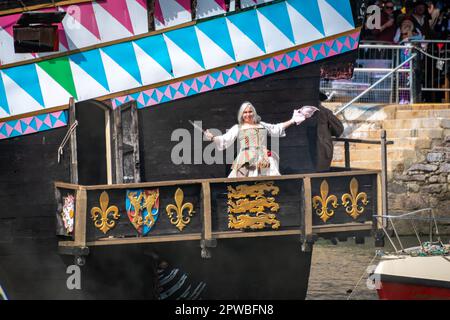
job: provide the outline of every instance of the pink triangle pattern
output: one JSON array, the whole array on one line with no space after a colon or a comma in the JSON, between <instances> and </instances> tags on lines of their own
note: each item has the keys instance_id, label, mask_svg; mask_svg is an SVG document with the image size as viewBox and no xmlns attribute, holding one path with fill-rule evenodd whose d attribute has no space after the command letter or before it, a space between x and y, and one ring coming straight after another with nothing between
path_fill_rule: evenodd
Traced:
<instances>
[{"instance_id":1,"label":"pink triangle pattern","mask_svg":"<svg viewBox=\"0 0 450 320\"><path fill-rule=\"evenodd\" d=\"M184 95L179 91L177 91L174 96L173 99L174 100L178 99L183 98L186 96Z\"/></svg>"},{"instance_id":2,"label":"pink triangle pattern","mask_svg":"<svg viewBox=\"0 0 450 320\"><path fill-rule=\"evenodd\" d=\"M350 41L349 37L348 36L345 40L344 45L345 46L350 49L351 48Z\"/></svg>"},{"instance_id":3,"label":"pink triangle pattern","mask_svg":"<svg viewBox=\"0 0 450 320\"><path fill-rule=\"evenodd\" d=\"M1 16L0 19L0 28L4 29L12 38L13 36L13 25L17 22L21 15L22 14L15 14L13 15Z\"/></svg>"},{"instance_id":4,"label":"pink triangle pattern","mask_svg":"<svg viewBox=\"0 0 450 320\"><path fill-rule=\"evenodd\" d=\"M13 127L8 124L5 125L6 128L7 136L10 136L13 130Z\"/></svg>"},{"instance_id":5,"label":"pink triangle pattern","mask_svg":"<svg viewBox=\"0 0 450 320\"><path fill-rule=\"evenodd\" d=\"M60 127L65 125L66 124L62 121L58 119L59 120L55 121L55 123L53 127L55 128L56 127Z\"/></svg>"},{"instance_id":6,"label":"pink triangle pattern","mask_svg":"<svg viewBox=\"0 0 450 320\"><path fill-rule=\"evenodd\" d=\"M206 79L207 79L208 75L204 75L197 78L197 81L198 79L201 83L205 83Z\"/></svg>"},{"instance_id":7,"label":"pink triangle pattern","mask_svg":"<svg viewBox=\"0 0 450 320\"><path fill-rule=\"evenodd\" d=\"M201 88L199 92L203 93L204 92L210 91L212 89L210 88L205 84L204 83L201 87Z\"/></svg>"},{"instance_id":8,"label":"pink triangle pattern","mask_svg":"<svg viewBox=\"0 0 450 320\"><path fill-rule=\"evenodd\" d=\"M103 41L100 34L99 25L106 23L96 17L92 1L72 5L59 6L52 8L37 10L44 12L64 11L74 19L101 42ZM103 0L96 2L105 10L117 21L117 23L122 25L133 35L135 34L131 20L130 9L127 4L127 1L133 1L145 9L147 9L146 0ZM4 29L11 37L5 41L13 42L13 25L20 19L21 14L12 14L14 15L0 16L0 28ZM77 49L79 47L73 47L74 44L70 41L68 34L60 23L58 26L58 33L60 45L60 52ZM163 24L164 20L158 0L155 5L155 17ZM30 59L39 57L35 53L31 53ZM187 0L180 0L181 3L187 4ZM16 60L12 60L5 63L12 63Z\"/></svg>"},{"instance_id":9,"label":"pink triangle pattern","mask_svg":"<svg viewBox=\"0 0 450 320\"><path fill-rule=\"evenodd\" d=\"M211 88L215 88L214 87L216 83L217 82L215 78L214 78L209 75L208 78L211 84Z\"/></svg>"},{"instance_id":10,"label":"pink triangle pattern","mask_svg":"<svg viewBox=\"0 0 450 320\"><path fill-rule=\"evenodd\" d=\"M39 118L36 118L36 127L38 131L41 127L43 123Z\"/></svg>"},{"instance_id":11,"label":"pink triangle pattern","mask_svg":"<svg viewBox=\"0 0 450 320\"><path fill-rule=\"evenodd\" d=\"M335 40L336 45L337 44L338 51L339 53L342 49L343 45L339 40Z\"/></svg>"},{"instance_id":12,"label":"pink triangle pattern","mask_svg":"<svg viewBox=\"0 0 450 320\"><path fill-rule=\"evenodd\" d=\"M17 122L14 127L14 131L15 130L20 133L22 132L22 130L21 121L17 121Z\"/></svg>"},{"instance_id":13,"label":"pink triangle pattern","mask_svg":"<svg viewBox=\"0 0 450 320\"><path fill-rule=\"evenodd\" d=\"M324 56L326 56L325 50L325 46L323 45L321 45L319 52L320 53Z\"/></svg>"},{"instance_id":14,"label":"pink triangle pattern","mask_svg":"<svg viewBox=\"0 0 450 320\"><path fill-rule=\"evenodd\" d=\"M198 88L196 79L194 79L194 80L191 87L195 92L198 92L199 89Z\"/></svg>"},{"instance_id":15,"label":"pink triangle pattern","mask_svg":"<svg viewBox=\"0 0 450 320\"><path fill-rule=\"evenodd\" d=\"M166 90L164 91L163 95L170 99L172 99L172 95L171 93L170 86L167 86Z\"/></svg>"},{"instance_id":16,"label":"pink triangle pattern","mask_svg":"<svg viewBox=\"0 0 450 320\"><path fill-rule=\"evenodd\" d=\"M226 4L225 5L225 0L213 0L225 11L227 11Z\"/></svg>"},{"instance_id":17,"label":"pink triangle pattern","mask_svg":"<svg viewBox=\"0 0 450 320\"><path fill-rule=\"evenodd\" d=\"M147 0L136 0L137 3L141 5L144 9L147 9Z\"/></svg>"},{"instance_id":18,"label":"pink triangle pattern","mask_svg":"<svg viewBox=\"0 0 450 320\"><path fill-rule=\"evenodd\" d=\"M25 135L28 134L34 133L37 131L31 127L28 127L21 133Z\"/></svg>"},{"instance_id":19,"label":"pink triangle pattern","mask_svg":"<svg viewBox=\"0 0 450 320\"><path fill-rule=\"evenodd\" d=\"M181 85L181 82L177 82L175 83L170 85L170 87L171 87L176 90L180 90L179 89Z\"/></svg>"},{"instance_id":20,"label":"pink triangle pattern","mask_svg":"<svg viewBox=\"0 0 450 320\"><path fill-rule=\"evenodd\" d=\"M190 89L190 86L189 86L185 83L182 84L184 91L184 92L188 93Z\"/></svg>"},{"instance_id":21,"label":"pink triangle pattern","mask_svg":"<svg viewBox=\"0 0 450 320\"><path fill-rule=\"evenodd\" d=\"M66 116L66 111L56 111L58 112L48 113L50 114L27 117L17 120L9 120L11 121L0 122L0 140L7 139L13 137L25 135L47 130L60 127L67 125ZM54 125L51 125L50 117L56 118ZM41 128L43 123L40 119L45 118L44 122L48 125Z\"/></svg>"},{"instance_id":22,"label":"pink triangle pattern","mask_svg":"<svg viewBox=\"0 0 450 320\"><path fill-rule=\"evenodd\" d=\"M245 66L245 67L242 73L245 77L250 78L249 70L248 66Z\"/></svg>"},{"instance_id":23,"label":"pink triangle pattern","mask_svg":"<svg viewBox=\"0 0 450 320\"><path fill-rule=\"evenodd\" d=\"M98 26L98 23L95 17L95 14L92 3L82 3L77 5L76 9L70 6L66 6L60 7L65 11L81 24L84 27L92 33L96 38L100 40L101 38Z\"/></svg>"},{"instance_id":24,"label":"pink triangle pattern","mask_svg":"<svg viewBox=\"0 0 450 320\"><path fill-rule=\"evenodd\" d=\"M191 0L175 0L177 3L190 13L191 11Z\"/></svg>"},{"instance_id":25,"label":"pink triangle pattern","mask_svg":"<svg viewBox=\"0 0 450 320\"><path fill-rule=\"evenodd\" d=\"M220 73L217 79L217 80L221 85L225 85L225 82L223 77L223 73Z\"/></svg>"},{"instance_id":26,"label":"pink triangle pattern","mask_svg":"<svg viewBox=\"0 0 450 320\"><path fill-rule=\"evenodd\" d=\"M20 120L20 121L26 125L30 125L31 121L32 121L33 117L26 117L28 118L24 118Z\"/></svg>"},{"instance_id":27,"label":"pink triangle pattern","mask_svg":"<svg viewBox=\"0 0 450 320\"><path fill-rule=\"evenodd\" d=\"M164 25L164 18L161 7L160 2L162 0L156 0L155 3L154 12L154 16L158 22Z\"/></svg>"},{"instance_id":28,"label":"pink triangle pattern","mask_svg":"<svg viewBox=\"0 0 450 320\"><path fill-rule=\"evenodd\" d=\"M143 94L142 93L138 96L137 101L137 102L141 104L142 105L145 103L144 100Z\"/></svg>"},{"instance_id":29,"label":"pink triangle pattern","mask_svg":"<svg viewBox=\"0 0 450 320\"><path fill-rule=\"evenodd\" d=\"M127 5L127 1L125 0L116 0L114 1L106 1L98 2L99 6L100 5L107 11L131 33L134 34L131 20L129 11Z\"/></svg>"}]
</instances>

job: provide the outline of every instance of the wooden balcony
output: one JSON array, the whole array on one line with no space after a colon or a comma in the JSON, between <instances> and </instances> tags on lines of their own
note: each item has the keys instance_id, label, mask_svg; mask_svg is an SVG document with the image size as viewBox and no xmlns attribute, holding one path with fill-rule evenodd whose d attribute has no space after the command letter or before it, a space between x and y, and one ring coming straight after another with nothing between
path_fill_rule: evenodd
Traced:
<instances>
[{"instance_id":1,"label":"wooden balcony","mask_svg":"<svg viewBox=\"0 0 450 320\"><path fill-rule=\"evenodd\" d=\"M375 215L381 215L382 210L381 183L381 172L377 170L362 170L354 169L349 171L309 174L288 175L273 177L207 179L85 186L56 182L57 220L57 233L63 239L59 243L59 250L61 254L88 255L89 247L181 241L199 241L203 258L209 257L209 247L214 247L219 239L298 235L304 250L309 250L315 237L325 237L336 234L340 236L367 233L377 228ZM63 208L67 212L73 209L73 228L67 227L63 220Z\"/></svg>"}]
</instances>

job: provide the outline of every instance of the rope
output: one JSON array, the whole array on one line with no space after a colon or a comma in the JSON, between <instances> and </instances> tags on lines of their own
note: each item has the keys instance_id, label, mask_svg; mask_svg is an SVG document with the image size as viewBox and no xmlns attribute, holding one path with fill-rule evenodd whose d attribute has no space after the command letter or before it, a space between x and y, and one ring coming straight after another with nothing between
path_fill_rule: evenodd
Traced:
<instances>
[{"instance_id":1,"label":"rope","mask_svg":"<svg viewBox=\"0 0 450 320\"><path fill-rule=\"evenodd\" d=\"M347 296L347 300L350 300L351 297L357 288L358 288L359 284L363 278L366 273L367 267L362 274L358 281L354 287L351 291L348 297ZM370 266L378 255L378 252L376 252L374 256L369 263L368 266Z\"/></svg>"},{"instance_id":2,"label":"rope","mask_svg":"<svg viewBox=\"0 0 450 320\"><path fill-rule=\"evenodd\" d=\"M60 159L63 154L63 149L68 141L70 137L74 131L78 124L78 122L76 119L73 124L70 127L62 141L58 149L58 163L60 163Z\"/></svg>"},{"instance_id":3,"label":"rope","mask_svg":"<svg viewBox=\"0 0 450 320\"><path fill-rule=\"evenodd\" d=\"M450 61L450 58L442 58L434 56L426 52L420 48L418 47L413 47L417 50L423 54L433 59L441 61Z\"/></svg>"}]
</instances>

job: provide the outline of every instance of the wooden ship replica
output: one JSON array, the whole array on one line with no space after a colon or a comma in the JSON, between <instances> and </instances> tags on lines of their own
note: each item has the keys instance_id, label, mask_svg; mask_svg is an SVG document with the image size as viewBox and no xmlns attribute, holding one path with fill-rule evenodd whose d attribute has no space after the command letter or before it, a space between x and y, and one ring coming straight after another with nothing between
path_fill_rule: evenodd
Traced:
<instances>
[{"instance_id":1,"label":"wooden ship replica","mask_svg":"<svg viewBox=\"0 0 450 320\"><path fill-rule=\"evenodd\" d=\"M356 59L361 23L358 17L361 1L345 0L186 0L109 0L99 1L4 1L0 8L0 198L0 297L12 299L85 299L103 298L174 299L305 299L307 289L313 244L316 238L364 236L376 232L379 227L374 217L383 211L383 175L381 171L350 168L335 168L319 173L316 167L317 118L312 116L301 125L288 128L286 138L280 140L281 176L226 179L230 168L225 161L209 165L196 158L208 141L196 146L193 138L191 160L177 165L171 159L171 153L180 140L171 135L178 128L198 135L187 120L202 121L202 127L226 129L235 124L237 110L243 101L252 101L264 121L278 123L289 118L295 106L319 104L319 77L324 65L348 64ZM81 272L80 287L70 287L71 266L77 266ZM42 17L56 16L56 21L44 23ZM40 26L48 31L35 32Z\"/></svg>"}]
</instances>

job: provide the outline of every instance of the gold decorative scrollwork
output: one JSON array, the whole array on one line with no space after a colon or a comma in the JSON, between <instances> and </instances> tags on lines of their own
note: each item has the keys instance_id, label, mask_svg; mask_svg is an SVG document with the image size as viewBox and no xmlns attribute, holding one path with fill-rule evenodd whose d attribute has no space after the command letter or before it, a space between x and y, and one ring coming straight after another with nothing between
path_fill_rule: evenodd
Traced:
<instances>
[{"instance_id":1,"label":"gold decorative scrollwork","mask_svg":"<svg viewBox=\"0 0 450 320\"><path fill-rule=\"evenodd\" d=\"M117 206L108 206L109 202L109 197L107 192L103 191L99 199L100 204L100 208L98 207L93 207L91 210L91 217L94 222L95 227L101 231L105 234L116 225L115 220L118 220L120 216ZM108 217L111 213L111 219Z\"/></svg>"},{"instance_id":2,"label":"gold decorative scrollwork","mask_svg":"<svg viewBox=\"0 0 450 320\"><path fill-rule=\"evenodd\" d=\"M157 190L150 190L143 193L144 195L144 200L143 207L148 210L147 211L148 213L143 223L148 227L152 227L155 223L156 222L155 217L152 213L152 210L156 202L159 197L159 189L155 189Z\"/></svg>"},{"instance_id":3,"label":"gold decorative scrollwork","mask_svg":"<svg viewBox=\"0 0 450 320\"><path fill-rule=\"evenodd\" d=\"M338 204L337 196L333 195L328 196L329 190L329 186L326 180L323 180L321 184L320 189L321 196L314 196L312 200L313 204L313 208L316 209L316 214L321 218L323 222L325 222L334 215L334 210L328 210L328 203L331 202L331 205L335 208L337 208ZM319 207L320 204L320 209Z\"/></svg>"},{"instance_id":4,"label":"gold decorative scrollwork","mask_svg":"<svg viewBox=\"0 0 450 320\"><path fill-rule=\"evenodd\" d=\"M278 195L279 191L279 187L274 186L274 182L269 182L265 183L257 183L254 185L238 185L235 189L231 186L227 186L228 194L228 199L239 199L247 197L256 197L264 195L265 191L270 192L273 196Z\"/></svg>"},{"instance_id":5,"label":"gold decorative scrollwork","mask_svg":"<svg viewBox=\"0 0 450 320\"><path fill-rule=\"evenodd\" d=\"M175 193L175 197L174 197L176 205L170 204L166 206L166 211L171 223L177 227L181 232L186 225L190 223L190 219L194 212L194 207L192 203L183 203L184 197L184 193L179 187ZM188 216L186 217L183 216L183 211L188 208ZM174 213L176 215L174 218Z\"/></svg>"},{"instance_id":6,"label":"gold decorative scrollwork","mask_svg":"<svg viewBox=\"0 0 450 320\"><path fill-rule=\"evenodd\" d=\"M134 211L130 211L130 215L132 218L131 222L136 229L139 229L140 226L142 226L143 222L142 216L140 214L141 206L141 202L143 197L143 193L141 193L137 198L137 192L129 192L128 194L128 198L131 204L135 209Z\"/></svg>"},{"instance_id":7,"label":"gold decorative scrollwork","mask_svg":"<svg viewBox=\"0 0 450 320\"><path fill-rule=\"evenodd\" d=\"M241 229L245 228L256 229L262 229L267 225L265 224L272 225L271 229L278 229L280 225L280 221L276 219L276 214L267 214L262 212L258 212L255 216L250 216L249 214L245 214L234 217L233 215L229 215L229 221L228 228Z\"/></svg>"},{"instance_id":8,"label":"gold decorative scrollwork","mask_svg":"<svg viewBox=\"0 0 450 320\"><path fill-rule=\"evenodd\" d=\"M228 202L229 206L228 207L228 213L240 213L249 212L254 213L263 212L266 208L270 208L270 211L275 212L279 210L279 204L275 202L275 198L271 197L258 196L255 200L245 199L240 199L235 202L231 201Z\"/></svg>"},{"instance_id":9,"label":"gold decorative scrollwork","mask_svg":"<svg viewBox=\"0 0 450 320\"><path fill-rule=\"evenodd\" d=\"M240 185L235 188L231 186L227 186L228 194L228 203L229 222L228 227L231 229L243 229L247 228L254 229L261 229L269 225L273 229L279 228L280 224L273 212L277 212L280 207L273 197L266 197L264 192L267 192L274 196L279 193L279 187L274 186L274 182L261 182L254 185ZM269 209L271 213L263 212L267 209ZM233 214L241 214L235 217Z\"/></svg>"},{"instance_id":10,"label":"gold decorative scrollwork","mask_svg":"<svg viewBox=\"0 0 450 320\"><path fill-rule=\"evenodd\" d=\"M356 178L352 178L350 185L350 193L345 193L342 197L342 205L346 208L346 212L354 219L358 218L358 216L364 212L365 208L364 208L368 203L367 194L363 192L359 193L358 194L359 184ZM358 202L361 200L362 205L358 207ZM351 201L351 206L350 204Z\"/></svg>"}]
</instances>

